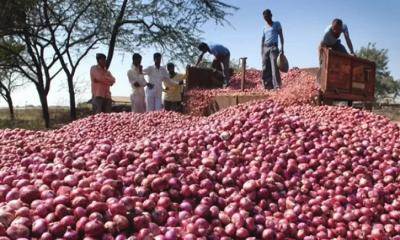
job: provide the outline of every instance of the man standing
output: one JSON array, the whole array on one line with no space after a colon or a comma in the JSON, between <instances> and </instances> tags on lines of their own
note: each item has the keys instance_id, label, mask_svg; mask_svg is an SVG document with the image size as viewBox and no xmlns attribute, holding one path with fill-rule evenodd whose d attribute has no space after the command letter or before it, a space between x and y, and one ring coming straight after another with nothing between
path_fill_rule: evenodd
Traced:
<instances>
[{"instance_id":1,"label":"man standing","mask_svg":"<svg viewBox=\"0 0 400 240\"><path fill-rule=\"evenodd\" d=\"M265 89L278 89L281 85L281 81L279 69L277 65L277 59L279 54L278 41L278 37L279 35L281 46L281 53L284 54L284 41L282 28L280 22L272 20L272 11L268 9L263 12L264 21L265 19L266 23L263 31L261 47L262 53L262 60L263 72L262 76L263 82Z\"/></svg>"},{"instance_id":2,"label":"man standing","mask_svg":"<svg viewBox=\"0 0 400 240\"><path fill-rule=\"evenodd\" d=\"M175 72L175 66L172 62L167 64L167 69L169 73L170 80L169 81L165 81L163 82L165 91L164 102L164 106L165 110L170 111L182 112L182 94L181 96L183 81L186 76Z\"/></svg>"},{"instance_id":3,"label":"man standing","mask_svg":"<svg viewBox=\"0 0 400 240\"><path fill-rule=\"evenodd\" d=\"M355 56L352 41L351 41L347 25L343 23L342 19L334 19L331 25L326 28L324 36L320 44L319 53L320 61L320 65L324 64L322 59L326 57L323 55L323 49L328 48L332 50L343 54L348 55L346 48L341 44L340 37L343 32L347 45L350 51L351 55ZM353 101L348 99L348 106L352 106ZM317 79L320 82L321 67Z\"/></svg>"},{"instance_id":4,"label":"man standing","mask_svg":"<svg viewBox=\"0 0 400 240\"><path fill-rule=\"evenodd\" d=\"M131 104L132 112L139 113L144 113L146 110L145 98L145 94L144 87L148 85L144 78L141 62L142 58L143 57L139 54L135 53L132 57L132 66L130 70L128 72L128 78L132 88L131 100Z\"/></svg>"},{"instance_id":5,"label":"man standing","mask_svg":"<svg viewBox=\"0 0 400 240\"><path fill-rule=\"evenodd\" d=\"M224 85L225 87L229 85L230 79L230 72L229 68L230 62L230 52L227 48L222 45L218 44L211 44L209 45L203 42L198 46L198 49L202 52L196 64L196 66L200 63L205 53L209 52L211 54L215 57L212 67L217 70L219 66L222 71L224 79Z\"/></svg>"},{"instance_id":6,"label":"man standing","mask_svg":"<svg viewBox=\"0 0 400 240\"><path fill-rule=\"evenodd\" d=\"M150 66L143 70L143 73L148 76L148 84L145 90L146 96L146 112L152 111L156 111L161 110L162 106L162 81L169 81L169 76L167 70L161 66L161 59L162 57L160 53L156 53L153 55L154 63L156 63L152 66Z\"/></svg>"},{"instance_id":7,"label":"man standing","mask_svg":"<svg viewBox=\"0 0 400 240\"><path fill-rule=\"evenodd\" d=\"M334 19L331 25L326 28L325 33L320 45L320 50L322 50L322 48L329 48L333 50L344 54L348 54L347 50L346 49L341 43L340 39L339 39L342 33L344 34L346 42L351 54L355 56L354 51L352 41L351 41L347 25L343 23L341 19Z\"/></svg>"},{"instance_id":8,"label":"man standing","mask_svg":"<svg viewBox=\"0 0 400 240\"><path fill-rule=\"evenodd\" d=\"M107 69L106 58L107 57L103 54L100 53L96 55L97 65L92 66L90 71L92 90L92 99L93 111L96 113L104 112L107 113L111 112L112 104L110 88L115 82L115 79Z\"/></svg>"}]
</instances>

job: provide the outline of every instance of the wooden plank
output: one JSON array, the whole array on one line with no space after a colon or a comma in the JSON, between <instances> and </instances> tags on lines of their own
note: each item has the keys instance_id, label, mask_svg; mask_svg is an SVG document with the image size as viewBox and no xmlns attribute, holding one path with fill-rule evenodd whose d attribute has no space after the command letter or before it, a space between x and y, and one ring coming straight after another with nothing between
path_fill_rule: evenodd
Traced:
<instances>
[{"instance_id":1,"label":"wooden plank","mask_svg":"<svg viewBox=\"0 0 400 240\"><path fill-rule=\"evenodd\" d=\"M252 96L241 95L237 96L238 98L238 104L246 103L247 102L251 101L267 99L268 98L267 96L259 95L258 96L256 95Z\"/></svg>"}]
</instances>

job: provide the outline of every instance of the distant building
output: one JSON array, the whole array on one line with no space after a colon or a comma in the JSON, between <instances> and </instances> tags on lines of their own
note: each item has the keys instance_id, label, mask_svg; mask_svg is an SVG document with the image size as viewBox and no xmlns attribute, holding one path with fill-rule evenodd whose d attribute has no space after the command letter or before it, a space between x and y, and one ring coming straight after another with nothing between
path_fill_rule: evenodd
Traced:
<instances>
[{"instance_id":1,"label":"distant building","mask_svg":"<svg viewBox=\"0 0 400 240\"><path fill-rule=\"evenodd\" d=\"M394 98L390 97L385 97L378 100L378 102L382 104L395 104L395 102Z\"/></svg>"},{"instance_id":2,"label":"distant building","mask_svg":"<svg viewBox=\"0 0 400 240\"><path fill-rule=\"evenodd\" d=\"M131 102L129 97L119 96L112 96L112 112L130 112L131 110Z\"/></svg>"},{"instance_id":3,"label":"distant building","mask_svg":"<svg viewBox=\"0 0 400 240\"><path fill-rule=\"evenodd\" d=\"M129 97L119 96L112 96L112 112L130 112L131 110L131 102ZM91 99L86 102L87 104L91 104L92 99Z\"/></svg>"}]
</instances>

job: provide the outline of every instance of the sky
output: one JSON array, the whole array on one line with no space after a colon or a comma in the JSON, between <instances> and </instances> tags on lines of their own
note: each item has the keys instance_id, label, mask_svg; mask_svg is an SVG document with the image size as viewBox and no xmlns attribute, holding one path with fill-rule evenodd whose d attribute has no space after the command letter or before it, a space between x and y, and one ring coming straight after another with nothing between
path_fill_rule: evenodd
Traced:
<instances>
[{"instance_id":1,"label":"sky","mask_svg":"<svg viewBox=\"0 0 400 240\"><path fill-rule=\"evenodd\" d=\"M334 18L341 18L348 27L355 50L370 43L376 43L377 48L387 48L389 52L389 69L395 78L400 80L400 26L400 0L384 0L380 1L374 0L226 0L224 1L240 8L228 17L229 25L220 26L210 22L205 25L201 36L206 42L219 43L229 48L233 59L248 57L248 66L261 69L261 55L260 50L262 29L265 23L262 17L262 11L267 8L271 9L273 14L273 20L281 23L283 30L285 42L285 54L289 61L290 67L316 67L318 63L317 49L325 29ZM109 69L115 77L117 82L111 89L112 96L129 96L131 92L126 73L131 66L131 53L117 52ZM96 65L95 53L106 49L101 48L94 51L85 58L78 69L77 76L81 90L76 99L80 102L89 100L91 95L89 72L90 66ZM68 98L65 80L61 77L54 81L48 97L50 105L68 105ZM37 94L33 86L29 85L13 94L15 106L39 105ZM152 64L152 55L155 49L143 49L139 52L144 56L142 66L148 66ZM0 106L6 106L5 102L0 100ZM163 59L164 65L170 59ZM342 42L345 42L342 35Z\"/></svg>"}]
</instances>

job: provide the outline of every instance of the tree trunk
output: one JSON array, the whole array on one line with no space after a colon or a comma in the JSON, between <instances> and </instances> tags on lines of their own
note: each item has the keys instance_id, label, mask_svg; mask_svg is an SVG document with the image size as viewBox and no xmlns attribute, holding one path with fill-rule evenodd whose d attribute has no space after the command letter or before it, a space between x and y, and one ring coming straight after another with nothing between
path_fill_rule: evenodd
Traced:
<instances>
[{"instance_id":1,"label":"tree trunk","mask_svg":"<svg viewBox=\"0 0 400 240\"><path fill-rule=\"evenodd\" d=\"M73 122L74 119L75 121L77 117L76 108L75 93L73 81L73 77L69 77L67 78L68 84L69 93L70 103L70 118Z\"/></svg>"},{"instance_id":2,"label":"tree trunk","mask_svg":"<svg viewBox=\"0 0 400 240\"><path fill-rule=\"evenodd\" d=\"M49 128L50 126L50 122L49 109L48 105L47 96L44 92L45 91L38 86L37 85L37 89L39 96L42 108L42 116L45 124L45 128Z\"/></svg>"},{"instance_id":3,"label":"tree trunk","mask_svg":"<svg viewBox=\"0 0 400 240\"><path fill-rule=\"evenodd\" d=\"M107 57L106 63L107 61L107 67L108 69L111 64L111 63L113 56L117 39L120 27L121 27L121 23L125 14L125 12L128 0L124 0L121 6L121 8L115 23L114 24L111 35L111 39L110 39Z\"/></svg>"},{"instance_id":4,"label":"tree trunk","mask_svg":"<svg viewBox=\"0 0 400 240\"><path fill-rule=\"evenodd\" d=\"M1 93L1 95L7 103L9 108L11 122L15 120L15 117L13 103L11 95L11 93L10 89L5 86L1 81L0 83L0 87L4 93Z\"/></svg>"},{"instance_id":5,"label":"tree trunk","mask_svg":"<svg viewBox=\"0 0 400 240\"><path fill-rule=\"evenodd\" d=\"M12 121L16 120L15 119L15 117L13 103L10 92L6 92L6 97L9 109L11 122Z\"/></svg>"}]
</instances>

